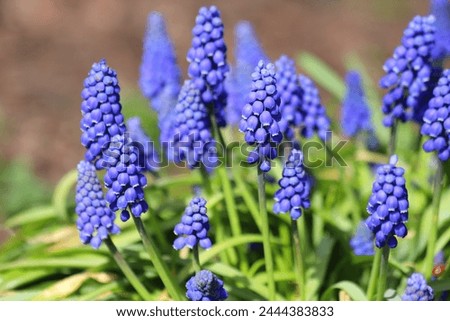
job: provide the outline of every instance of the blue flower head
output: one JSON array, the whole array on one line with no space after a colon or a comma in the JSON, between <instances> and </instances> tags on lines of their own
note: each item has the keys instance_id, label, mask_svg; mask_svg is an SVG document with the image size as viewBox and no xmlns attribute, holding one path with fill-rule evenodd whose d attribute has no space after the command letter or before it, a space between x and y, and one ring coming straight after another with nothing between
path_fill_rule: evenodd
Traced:
<instances>
[{"instance_id":1,"label":"blue flower head","mask_svg":"<svg viewBox=\"0 0 450 321\"><path fill-rule=\"evenodd\" d=\"M120 231L119 227L114 223L115 215L107 206L106 202L103 196L101 185L97 176L95 166L86 161L82 161L77 165L78 173L78 178L76 190L76 206L75 211L78 216L76 223L79 232L80 238L83 244L89 244L95 249L99 248L103 240L107 238L109 234L118 234Z\"/></svg>"},{"instance_id":2,"label":"blue flower head","mask_svg":"<svg viewBox=\"0 0 450 321\"><path fill-rule=\"evenodd\" d=\"M80 124L80 128L82 132L81 139L81 143L86 148L85 159L90 162L95 164L102 154L108 147L111 137L124 134L125 132L124 118L121 112L120 95L120 88L118 82L116 71L109 67L103 58L98 62L93 64L84 83L84 87L81 93L82 100L81 107L82 118ZM99 168L98 164L95 165Z\"/></svg>"},{"instance_id":3,"label":"blue flower head","mask_svg":"<svg viewBox=\"0 0 450 321\"><path fill-rule=\"evenodd\" d=\"M246 21L240 21L235 28L235 49L234 53L235 59L235 64L226 79L226 89L228 94L227 105L227 120L230 125L238 126L242 113L242 107L246 104L249 91L250 93L252 80L251 75L259 60L269 61L261 46L256 36L253 28L250 22Z\"/></svg>"},{"instance_id":4,"label":"blue flower head","mask_svg":"<svg viewBox=\"0 0 450 321\"><path fill-rule=\"evenodd\" d=\"M355 255L360 256L370 256L374 255L374 234L369 230L364 221L358 225L355 235L351 238L350 242L350 246L351 246Z\"/></svg>"},{"instance_id":5,"label":"blue flower head","mask_svg":"<svg viewBox=\"0 0 450 321\"><path fill-rule=\"evenodd\" d=\"M432 301L434 298L434 293L432 287L428 286L425 279L423 275L419 273L413 273L408 279L407 284L407 288L406 286L405 292L402 297L402 301Z\"/></svg>"},{"instance_id":6,"label":"blue flower head","mask_svg":"<svg viewBox=\"0 0 450 321\"><path fill-rule=\"evenodd\" d=\"M342 114L341 123L344 134L350 137L355 137L358 133L363 132L369 133L369 132L373 131L370 108L367 103L362 84L362 80L360 74L355 71L349 71L346 76L347 91L342 106Z\"/></svg>"},{"instance_id":7,"label":"blue flower head","mask_svg":"<svg viewBox=\"0 0 450 321\"><path fill-rule=\"evenodd\" d=\"M256 146L254 150L249 154L247 160L250 164L259 163L261 171L268 172L271 167L271 160L276 158L277 154L277 145L281 142L283 137L278 124L281 118L280 107L280 98L276 87L277 83L275 70L275 66L269 62L266 66L261 59L252 74L252 85L250 93L248 96L248 103L242 108L242 118L240 122L239 130L245 134L245 139L246 143L252 146Z\"/></svg>"},{"instance_id":8,"label":"blue flower head","mask_svg":"<svg viewBox=\"0 0 450 321\"><path fill-rule=\"evenodd\" d=\"M299 75L299 82L303 91L302 102L302 107L301 107L303 118L301 133L305 138L311 138L316 132L321 141L326 141L327 137L327 133L330 129L330 120L327 116L325 106L321 104L321 99L319 94L319 90L311 79L304 75Z\"/></svg>"},{"instance_id":9,"label":"blue flower head","mask_svg":"<svg viewBox=\"0 0 450 321\"><path fill-rule=\"evenodd\" d=\"M279 123L279 125L285 139L291 140L295 137L294 129L300 127L303 119L302 110L302 101L303 91L300 85L296 70L295 62L291 59L283 54L275 63L277 70L277 88L279 92L281 100L281 104L280 106L282 117Z\"/></svg>"},{"instance_id":10,"label":"blue flower head","mask_svg":"<svg viewBox=\"0 0 450 321\"><path fill-rule=\"evenodd\" d=\"M166 30L165 22L163 16L157 12L151 12L148 17L147 26L147 30L144 38L144 42L142 60L140 68L140 74L139 85L144 96L151 101L151 105L158 113L165 105L165 100L168 96L176 98L180 89L181 77L181 72L176 60L175 50L173 45Z\"/></svg>"},{"instance_id":11,"label":"blue flower head","mask_svg":"<svg viewBox=\"0 0 450 321\"><path fill-rule=\"evenodd\" d=\"M380 81L380 87L388 90L383 99L383 104L382 109L385 116L383 122L385 126L389 127L393 126L396 120L404 122L412 119L416 121L421 122L424 110L423 105L426 105L422 96L427 96L432 89L435 78L439 76L441 68L433 65L432 53L435 47L435 28L434 24L435 18L432 16L415 16L404 32L401 45L396 48L392 57L387 60L383 67L385 74Z\"/></svg>"},{"instance_id":12,"label":"blue flower head","mask_svg":"<svg viewBox=\"0 0 450 321\"><path fill-rule=\"evenodd\" d=\"M174 229L174 233L179 237L174 241L173 246L176 250L180 250L186 246L192 248L198 244L201 248L208 249L212 246L211 239L207 236L210 228L208 216L207 215L206 200L200 197L194 197L185 210L180 223L177 224Z\"/></svg>"},{"instance_id":13,"label":"blue flower head","mask_svg":"<svg viewBox=\"0 0 450 321\"><path fill-rule=\"evenodd\" d=\"M210 271L206 270L201 270L195 274L195 276L191 277L186 284L186 288L187 290L186 294L187 298L191 301L222 301L228 298L228 294L224 287L224 282L215 275Z\"/></svg>"},{"instance_id":14,"label":"blue flower head","mask_svg":"<svg viewBox=\"0 0 450 321\"><path fill-rule=\"evenodd\" d=\"M405 223L408 219L408 211L409 207L408 194L405 184L404 169L396 166L398 159L396 155L392 155L389 164L384 165L377 168L376 180L373 184L372 193L368 202L367 209L369 216L366 221L366 225L375 234L375 244L378 248L382 248L386 244L391 248L395 248L398 244L396 237L405 237L407 233L407 228Z\"/></svg>"},{"instance_id":15,"label":"blue flower head","mask_svg":"<svg viewBox=\"0 0 450 321\"><path fill-rule=\"evenodd\" d=\"M436 48L434 52L434 56L438 59L442 58L450 54L450 2L447 0L431 0L431 14L436 18L435 24L436 30L435 34L436 40Z\"/></svg>"},{"instance_id":16,"label":"blue flower head","mask_svg":"<svg viewBox=\"0 0 450 321\"><path fill-rule=\"evenodd\" d=\"M112 138L107 153L105 153L103 161L106 167L108 168L104 178L105 186L108 190L106 194L106 200L109 204L110 209L115 212L121 209L121 221L127 221L130 217L130 211L135 217L139 217L148 210L148 205L144 197L144 193L143 189L147 183L146 177L142 173L142 168L139 163L139 152L129 138L119 135Z\"/></svg>"},{"instance_id":17,"label":"blue flower head","mask_svg":"<svg viewBox=\"0 0 450 321\"><path fill-rule=\"evenodd\" d=\"M444 70L442 75L433 91L434 97L429 102L423 117L423 122L421 129L421 135L428 136L428 140L423 145L424 152L431 152L435 151L441 161L447 161L450 157L450 69Z\"/></svg>"},{"instance_id":18,"label":"blue flower head","mask_svg":"<svg viewBox=\"0 0 450 321\"><path fill-rule=\"evenodd\" d=\"M282 176L278 183L280 188L275 194L275 202L273 210L275 214L290 212L291 218L296 221L302 214L302 208L306 209L310 207L310 198L311 182L303 166L303 153L299 150L293 149L290 154L283 169Z\"/></svg>"},{"instance_id":19,"label":"blue flower head","mask_svg":"<svg viewBox=\"0 0 450 321\"><path fill-rule=\"evenodd\" d=\"M133 117L128 119L126 123L130 139L132 140L132 145L137 148L138 156L138 163L140 168L144 171L154 172L158 171L159 156L156 150L154 142L144 131L141 126L141 122L139 117Z\"/></svg>"},{"instance_id":20,"label":"blue flower head","mask_svg":"<svg viewBox=\"0 0 450 321\"><path fill-rule=\"evenodd\" d=\"M200 93L191 80L186 80L182 88L175 110L175 114L173 134L173 143L174 157L176 162L186 161L190 168L195 168L201 165L205 166L208 171L217 166L217 154L215 142L211 130L211 124L207 108L200 97Z\"/></svg>"},{"instance_id":21,"label":"blue flower head","mask_svg":"<svg viewBox=\"0 0 450 321\"><path fill-rule=\"evenodd\" d=\"M220 13L216 6L208 7L201 7L196 18L195 25L192 31L193 36L190 49L187 54L187 59L189 63L188 74L199 91L202 100L207 106L214 105L214 112L218 126L222 127L226 126L225 111L227 96L224 84L225 78L229 70L226 53L227 49L224 39L224 28Z\"/></svg>"}]
</instances>

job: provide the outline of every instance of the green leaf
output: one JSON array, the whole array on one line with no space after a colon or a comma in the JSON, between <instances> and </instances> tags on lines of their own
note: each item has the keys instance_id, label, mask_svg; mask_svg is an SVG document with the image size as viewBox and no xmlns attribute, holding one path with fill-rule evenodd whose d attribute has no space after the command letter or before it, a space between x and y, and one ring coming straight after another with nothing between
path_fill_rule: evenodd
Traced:
<instances>
[{"instance_id":1,"label":"green leaf","mask_svg":"<svg viewBox=\"0 0 450 321\"><path fill-rule=\"evenodd\" d=\"M429 284L433 289L435 292L439 292L446 291L450 290L450 279L442 279L444 280L439 280L430 282Z\"/></svg>"},{"instance_id":2,"label":"green leaf","mask_svg":"<svg viewBox=\"0 0 450 321\"><path fill-rule=\"evenodd\" d=\"M11 217L5 222L5 226L9 228L14 228L22 226L29 224L34 224L37 222L50 219L56 216L56 212L54 206L41 206L37 207L34 207L23 211Z\"/></svg>"},{"instance_id":3,"label":"green leaf","mask_svg":"<svg viewBox=\"0 0 450 321\"><path fill-rule=\"evenodd\" d=\"M73 187L76 183L77 179L77 174L78 176L77 170L73 169L65 175L63 177L59 182L56 187L53 196L53 205L57 214L65 220L70 220L67 210L67 199L70 192Z\"/></svg>"},{"instance_id":4,"label":"green leaf","mask_svg":"<svg viewBox=\"0 0 450 321\"><path fill-rule=\"evenodd\" d=\"M367 301L367 298L363 290L356 284L350 281L342 281L333 285L327 289L324 293L321 298L321 300L331 300L335 299L334 295L333 295L335 290L341 290L348 294L352 300L357 301Z\"/></svg>"}]
</instances>

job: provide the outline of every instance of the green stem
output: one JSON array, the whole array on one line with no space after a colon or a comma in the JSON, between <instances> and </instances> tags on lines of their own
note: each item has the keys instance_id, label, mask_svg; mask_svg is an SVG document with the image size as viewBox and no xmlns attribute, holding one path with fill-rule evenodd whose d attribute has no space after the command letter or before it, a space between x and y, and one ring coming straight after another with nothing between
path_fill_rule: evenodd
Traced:
<instances>
[{"instance_id":1,"label":"green stem","mask_svg":"<svg viewBox=\"0 0 450 321\"><path fill-rule=\"evenodd\" d=\"M370 274L367 292L367 298L368 300L372 300L374 298L377 281L379 276L380 264L381 260L382 252L377 250L375 254L373 259L372 268Z\"/></svg>"},{"instance_id":2,"label":"green stem","mask_svg":"<svg viewBox=\"0 0 450 321\"><path fill-rule=\"evenodd\" d=\"M438 227L439 217L439 209L441 200L442 190L445 180L442 162L437 158L437 170L435 175L433 191L432 216L433 214L432 219L430 227L430 232L427 244L426 255L424 263L424 274L426 278L431 278L432 272L436 247Z\"/></svg>"},{"instance_id":3,"label":"green stem","mask_svg":"<svg viewBox=\"0 0 450 321\"><path fill-rule=\"evenodd\" d=\"M302 250L300 240L300 236L298 228L298 224L297 220L291 220L292 234L294 250L294 256L296 272L298 290L300 299L302 301L306 300L306 287L304 266L304 262L302 254Z\"/></svg>"},{"instance_id":4,"label":"green stem","mask_svg":"<svg viewBox=\"0 0 450 321\"><path fill-rule=\"evenodd\" d=\"M212 195L212 187L211 182L209 178L209 174L206 169L206 168L202 162L201 164L200 171L202 180L202 184L205 190L206 194L211 195Z\"/></svg>"},{"instance_id":5,"label":"green stem","mask_svg":"<svg viewBox=\"0 0 450 321\"><path fill-rule=\"evenodd\" d=\"M270 301L274 301L276 297L275 283L274 278L274 268L271 248L270 243L270 238L269 219L266 206L266 198L265 185L264 174L258 166L258 188L259 204L261 219L262 226L263 246L266 271L267 275L268 289L268 297Z\"/></svg>"},{"instance_id":6,"label":"green stem","mask_svg":"<svg viewBox=\"0 0 450 321\"><path fill-rule=\"evenodd\" d=\"M384 298L384 294L386 289L388 272L389 258L390 249L388 245L387 244L382 248L377 251L382 252L381 259L380 268L380 272L378 282L378 286L376 300L381 302Z\"/></svg>"},{"instance_id":7,"label":"green stem","mask_svg":"<svg viewBox=\"0 0 450 321\"><path fill-rule=\"evenodd\" d=\"M135 224L143 243L144 247L148 254L154 266L156 271L161 279L169 294L174 300L180 301L184 299L181 290L175 282L175 277L171 275L168 268L163 260L158 248L154 245L149 236L142 221L139 217L132 216Z\"/></svg>"},{"instance_id":8,"label":"green stem","mask_svg":"<svg viewBox=\"0 0 450 321\"><path fill-rule=\"evenodd\" d=\"M152 299L151 295L137 277L133 271L123 257L115 245L109 235L108 238L104 240L105 243L112 255L117 264L127 279L133 287L142 298L147 301L151 301Z\"/></svg>"},{"instance_id":9,"label":"green stem","mask_svg":"<svg viewBox=\"0 0 450 321\"><path fill-rule=\"evenodd\" d=\"M201 270L201 266L199 256L199 251L198 244L196 244L193 248L193 264L196 271L197 272Z\"/></svg>"},{"instance_id":10,"label":"green stem","mask_svg":"<svg viewBox=\"0 0 450 321\"><path fill-rule=\"evenodd\" d=\"M394 154L395 154L396 144L397 131L398 121L396 120L391 128L391 132L390 137L388 149L388 155L391 156Z\"/></svg>"}]
</instances>

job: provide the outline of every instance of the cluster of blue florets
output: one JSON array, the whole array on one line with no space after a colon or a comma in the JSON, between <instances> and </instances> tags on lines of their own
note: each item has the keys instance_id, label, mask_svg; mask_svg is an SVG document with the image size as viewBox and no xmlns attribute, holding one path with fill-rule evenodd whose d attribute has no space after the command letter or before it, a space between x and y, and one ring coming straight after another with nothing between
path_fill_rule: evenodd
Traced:
<instances>
[{"instance_id":1,"label":"cluster of blue florets","mask_svg":"<svg viewBox=\"0 0 450 321\"><path fill-rule=\"evenodd\" d=\"M428 108L425 112L423 118L423 122L421 129L421 134L430 138L424 143L423 148L426 152L431 152L435 151L441 161L447 161L450 156L450 70L446 68L433 91L434 97L429 101Z\"/></svg>"},{"instance_id":2,"label":"cluster of blue florets","mask_svg":"<svg viewBox=\"0 0 450 321\"><path fill-rule=\"evenodd\" d=\"M286 55L282 55L275 63L277 70L277 88L280 95L281 103L280 107L282 116L279 125L285 139L292 140L295 135L294 129L300 127L303 119L302 110L302 101L303 91L299 83L299 79L296 71L295 62Z\"/></svg>"},{"instance_id":3,"label":"cluster of blue florets","mask_svg":"<svg viewBox=\"0 0 450 321\"><path fill-rule=\"evenodd\" d=\"M436 18L435 24L436 30L435 34L436 42L436 48L434 51L433 56L437 59L441 59L445 57L450 55L450 2L447 0L431 0L431 14Z\"/></svg>"},{"instance_id":4,"label":"cluster of blue florets","mask_svg":"<svg viewBox=\"0 0 450 321\"><path fill-rule=\"evenodd\" d=\"M173 144L174 158L176 162L186 161L190 168L198 167L201 165L206 167L209 171L217 165L217 152L215 146L215 141L212 134L211 124L207 108L201 99L199 91L191 80L187 80L184 84L180 93L178 102L175 108L174 131Z\"/></svg>"},{"instance_id":5,"label":"cluster of blue florets","mask_svg":"<svg viewBox=\"0 0 450 321\"><path fill-rule=\"evenodd\" d=\"M173 232L179 237L174 241L173 246L176 250L180 250L186 246L192 248L198 244L201 248L208 249L213 245L208 235L209 229L210 229L209 220L207 215L206 200L200 197L195 197L188 205L181 219L181 222L176 225Z\"/></svg>"},{"instance_id":6,"label":"cluster of blue florets","mask_svg":"<svg viewBox=\"0 0 450 321\"><path fill-rule=\"evenodd\" d=\"M227 95L224 84L225 78L229 70L226 57L227 48L224 41L224 29L219 10L214 6L208 7L201 7L196 18L195 25L192 31L193 36L190 48L187 54L187 59L189 63L188 73L197 89L199 90L202 101L208 106L212 105L218 126L222 127L226 125L226 120L225 111Z\"/></svg>"},{"instance_id":7,"label":"cluster of blue florets","mask_svg":"<svg viewBox=\"0 0 450 321\"><path fill-rule=\"evenodd\" d=\"M76 223L79 232L80 238L83 244L89 244L95 249L99 248L103 240L107 238L109 234L116 234L120 232L119 227L114 223L115 219L115 214L109 209L103 196L101 185L98 179L94 165L86 161L82 161L77 165L78 173L78 178L76 190L76 206L75 211L78 216Z\"/></svg>"},{"instance_id":8,"label":"cluster of blue florets","mask_svg":"<svg viewBox=\"0 0 450 321\"><path fill-rule=\"evenodd\" d=\"M423 275L419 273L414 273L408 278L406 290L402 297L402 301L432 301L434 298L434 292L432 288L428 286L425 279Z\"/></svg>"},{"instance_id":9,"label":"cluster of blue florets","mask_svg":"<svg viewBox=\"0 0 450 321\"><path fill-rule=\"evenodd\" d=\"M114 136L111 141L108 151L104 156L103 162L107 165L107 171L104 178L105 185L108 190L106 195L106 199L109 204L110 209L115 212L121 209L121 221L127 221L130 217L130 211L135 217L139 217L148 210L148 205L144 197L144 193L143 189L147 183L146 177L142 174L138 159L138 153L130 140L123 136Z\"/></svg>"},{"instance_id":10,"label":"cluster of blue florets","mask_svg":"<svg viewBox=\"0 0 450 321\"><path fill-rule=\"evenodd\" d=\"M275 202L273 210L275 214L290 212L290 215L293 220L297 220L302 214L302 208L307 209L310 207L310 197L311 183L307 174L303 166L303 155L301 151L293 149L290 154L283 169L282 177L279 181L280 189L275 194Z\"/></svg>"},{"instance_id":11,"label":"cluster of blue florets","mask_svg":"<svg viewBox=\"0 0 450 321\"><path fill-rule=\"evenodd\" d=\"M366 221L367 226L375 234L375 244L378 248L382 248L386 244L391 248L395 248L398 244L396 237L405 237L407 233L407 229L405 223L408 219L408 211L409 207L408 196L408 192L405 185L404 173L404 169L396 166L398 159L396 155L391 156L389 164L378 166L376 179L372 188L372 194L368 202L367 211L370 215Z\"/></svg>"},{"instance_id":12,"label":"cluster of blue florets","mask_svg":"<svg viewBox=\"0 0 450 321\"><path fill-rule=\"evenodd\" d=\"M102 59L98 62L93 64L88 76L84 81L84 88L81 93L82 101L81 108L82 118L80 123L80 127L82 132L81 139L81 143L87 150L85 154L85 159L90 162L95 163L101 156L103 151L107 150L111 137L118 135L122 135L125 131L124 118L121 112L120 95L120 88L118 82L116 71L111 68L106 64L106 60Z\"/></svg>"},{"instance_id":13,"label":"cluster of blue florets","mask_svg":"<svg viewBox=\"0 0 450 321\"><path fill-rule=\"evenodd\" d=\"M221 301L227 299L228 295L227 291L223 288L224 284L222 280L220 279L210 271L206 270L201 270L195 274L195 276L191 277L186 284L186 288L187 290L186 295L189 300L194 301Z\"/></svg>"},{"instance_id":14,"label":"cluster of blue florets","mask_svg":"<svg viewBox=\"0 0 450 321\"><path fill-rule=\"evenodd\" d=\"M265 65L263 61L260 61L252 74L252 84L251 91L248 97L248 103L242 108L242 117L239 128L241 132L245 133L245 141L252 146L256 145L256 147L249 155L247 159L250 164L259 163L260 170L267 173L271 167L270 160L277 158L277 145L282 141L283 137L278 124L281 118L280 105L280 98L276 86L277 82L276 78L274 65L270 63Z\"/></svg>"},{"instance_id":15,"label":"cluster of blue florets","mask_svg":"<svg viewBox=\"0 0 450 321\"><path fill-rule=\"evenodd\" d=\"M421 121L424 110L421 96L426 96L431 87L431 83L433 79L441 71L433 66L433 59L432 55L435 45L435 28L434 24L435 18L431 16L416 16L409 24L405 30L402 40L402 44L395 49L393 56L386 61L383 67L386 74L380 81L380 87L390 90L384 95L382 109L385 116L383 122L385 126L392 127L397 119L404 122L412 119Z\"/></svg>"}]
</instances>

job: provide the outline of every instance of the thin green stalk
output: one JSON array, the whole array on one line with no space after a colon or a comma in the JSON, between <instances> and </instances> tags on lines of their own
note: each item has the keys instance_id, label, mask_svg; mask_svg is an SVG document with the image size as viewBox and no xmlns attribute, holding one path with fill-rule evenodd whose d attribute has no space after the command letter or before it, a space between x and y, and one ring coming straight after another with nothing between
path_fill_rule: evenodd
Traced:
<instances>
[{"instance_id":1,"label":"thin green stalk","mask_svg":"<svg viewBox=\"0 0 450 321\"><path fill-rule=\"evenodd\" d=\"M146 231L145 227L141 219L132 215L135 224L143 243L144 247L148 254L154 266L156 271L161 279L169 294L174 300L180 301L184 299L181 290L175 281L175 277L171 275L168 268L163 260L161 255L157 247L152 242L150 237Z\"/></svg>"},{"instance_id":2,"label":"thin green stalk","mask_svg":"<svg viewBox=\"0 0 450 321\"><path fill-rule=\"evenodd\" d=\"M376 300L381 302L384 298L384 294L386 289L387 282L388 270L389 262L388 264L390 250L389 246L387 244L382 248L377 251L382 252L381 259L380 268L380 272L378 282L378 286Z\"/></svg>"},{"instance_id":3,"label":"thin green stalk","mask_svg":"<svg viewBox=\"0 0 450 321\"><path fill-rule=\"evenodd\" d=\"M426 278L430 278L432 274L437 239L439 216L439 209L440 205L443 186L445 184L445 180L442 162L437 158L437 169L434 180L433 194L432 213L432 219L430 229L430 233L428 238L425 261L424 262L424 274Z\"/></svg>"},{"instance_id":4,"label":"thin green stalk","mask_svg":"<svg viewBox=\"0 0 450 321\"><path fill-rule=\"evenodd\" d=\"M258 167L258 188L259 204L261 219L262 227L263 245L265 264L267 274L268 290L268 297L270 301L274 301L276 297L275 283L274 278L274 267L272 253L270 243L270 238L269 219L266 206L267 206L266 199L265 185L264 174Z\"/></svg>"},{"instance_id":5,"label":"thin green stalk","mask_svg":"<svg viewBox=\"0 0 450 321\"><path fill-rule=\"evenodd\" d=\"M374 256L371 270L369 280L367 291L367 298L368 300L372 300L374 298L377 281L379 276L380 264L381 260L382 252L377 250Z\"/></svg>"},{"instance_id":6,"label":"thin green stalk","mask_svg":"<svg viewBox=\"0 0 450 321\"><path fill-rule=\"evenodd\" d=\"M201 270L201 266L199 256L199 251L198 244L196 244L193 248L193 262L194 268L196 271L197 272Z\"/></svg>"},{"instance_id":7,"label":"thin green stalk","mask_svg":"<svg viewBox=\"0 0 450 321\"><path fill-rule=\"evenodd\" d=\"M109 235L104 241L112 255L117 264L127 279L140 296L145 300L148 301L152 300L151 294L147 290L137 277L133 271L125 260L115 245Z\"/></svg>"},{"instance_id":8,"label":"thin green stalk","mask_svg":"<svg viewBox=\"0 0 450 321\"><path fill-rule=\"evenodd\" d=\"M207 171L205 166L201 163L200 167L200 171L202 180L202 184L206 192L206 194L211 195L212 195L212 186L209 178L209 174Z\"/></svg>"},{"instance_id":9,"label":"thin green stalk","mask_svg":"<svg viewBox=\"0 0 450 321\"><path fill-rule=\"evenodd\" d=\"M302 247L300 241L300 236L297 223L298 224L297 220L291 220L292 234L294 250L294 256L297 281L297 284L300 300L305 301L307 296L306 295L306 287L304 265L304 260L302 254Z\"/></svg>"},{"instance_id":10,"label":"thin green stalk","mask_svg":"<svg viewBox=\"0 0 450 321\"><path fill-rule=\"evenodd\" d=\"M391 131L389 143L388 150L388 155L391 156L394 154L395 154L396 146L397 131L398 121L395 121L392 127L391 126Z\"/></svg>"}]
</instances>

